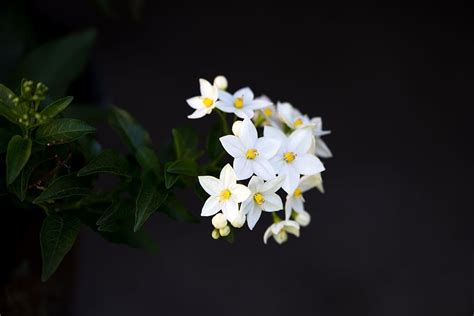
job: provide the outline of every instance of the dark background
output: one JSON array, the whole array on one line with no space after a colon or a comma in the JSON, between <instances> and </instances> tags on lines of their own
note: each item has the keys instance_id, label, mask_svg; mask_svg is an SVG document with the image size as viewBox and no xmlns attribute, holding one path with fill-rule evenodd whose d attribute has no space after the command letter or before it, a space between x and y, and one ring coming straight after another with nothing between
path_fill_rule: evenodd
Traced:
<instances>
[{"instance_id":1,"label":"dark background","mask_svg":"<svg viewBox=\"0 0 474 316\"><path fill-rule=\"evenodd\" d=\"M103 100L126 108L148 128L158 149L170 135L170 128L188 122L186 116L192 111L184 101L197 93L199 76L211 80L217 74L226 74L232 91L248 84L257 94L264 93L275 100L288 101L312 116L322 116L326 128L334 132L325 139L336 157L325 161L325 196L313 191L305 196L312 220L299 239L291 238L285 245L263 244L262 236L268 223L260 222L254 231L240 230L234 245L210 239L211 223L205 218L200 225L178 224L159 214L148 225L162 248L156 255L107 243L88 230L83 232L75 251L78 264L73 310L75 315L448 315L473 315L472 158L473 54L472 9L467 7L416 9L349 8L339 4L334 8L259 6L235 2L217 8L196 2L196 7L174 6L152 1L146 2L139 21L119 17L105 18L85 2L40 1L32 6L42 23L74 30L94 24L99 32L92 65ZM202 206L196 197L185 192L182 197L197 215ZM208 117L192 122L194 126L206 129L216 118ZM119 143L110 133L100 136L111 144Z\"/></svg>"}]
</instances>

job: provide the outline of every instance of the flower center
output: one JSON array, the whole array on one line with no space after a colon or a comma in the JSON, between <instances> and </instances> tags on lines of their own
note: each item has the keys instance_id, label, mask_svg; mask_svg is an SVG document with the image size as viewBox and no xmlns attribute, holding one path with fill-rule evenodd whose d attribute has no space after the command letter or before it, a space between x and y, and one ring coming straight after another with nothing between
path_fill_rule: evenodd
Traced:
<instances>
[{"instance_id":1,"label":"flower center","mask_svg":"<svg viewBox=\"0 0 474 316\"><path fill-rule=\"evenodd\" d=\"M226 189L222 191L221 191L220 195L220 199L221 201L225 201L229 200L231 196L231 192L227 189Z\"/></svg>"},{"instance_id":2,"label":"flower center","mask_svg":"<svg viewBox=\"0 0 474 316\"><path fill-rule=\"evenodd\" d=\"M243 98L239 97L240 98L236 98L234 102L235 109L236 108L241 109L243 106L244 105Z\"/></svg>"},{"instance_id":3,"label":"flower center","mask_svg":"<svg viewBox=\"0 0 474 316\"><path fill-rule=\"evenodd\" d=\"M214 103L214 101L212 99L208 98L204 98L202 101L205 106L207 107L211 107Z\"/></svg>"},{"instance_id":4,"label":"flower center","mask_svg":"<svg viewBox=\"0 0 474 316\"><path fill-rule=\"evenodd\" d=\"M294 126L297 127L303 124L303 121L299 118L294 121Z\"/></svg>"},{"instance_id":5,"label":"flower center","mask_svg":"<svg viewBox=\"0 0 474 316\"><path fill-rule=\"evenodd\" d=\"M283 159L288 163L289 163L295 160L296 156L295 153L291 152L286 152L285 154L284 152Z\"/></svg>"},{"instance_id":6,"label":"flower center","mask_svg":"<svg viewBox=\"0 0 474 316\"><path fill-rule=\"evenodd\" d=\"M248 150L247 150L246 154L246 158L249 159L255 159L258 155L258 151L255 149L250 149Z\"/></svg>"},{"instance_id":7,"label":"flower center","mask_svg":"<svg viewBox=\"0 0 474 316\"><path fill-rule=\"evenodd\" d=\"M294 191L294 197L298 198L302 196L302 192L300 188L296 188Z\"/></svg>"},{"instance_id":8,"label":"flower center","mask_svg":"<svg viewBox=\"0 0 474 316\"><path fill-rule=\"evenodd\" d=\"M263 195L260 193L256 193L254 196L254 198L255 202L259 205L262 205L263 204L265 200Z\"/></svg>"},{"instance_id":9,"label":"flower center","mask_svg":"<svg viewBox=\"0 0 474 316\"><path fill-rule=\"evenodd\" d=\"M271 116L273 113L272 109L269 107L268 107L263 110L263 111L266 116Z\"/></svg>"}]
</instances>

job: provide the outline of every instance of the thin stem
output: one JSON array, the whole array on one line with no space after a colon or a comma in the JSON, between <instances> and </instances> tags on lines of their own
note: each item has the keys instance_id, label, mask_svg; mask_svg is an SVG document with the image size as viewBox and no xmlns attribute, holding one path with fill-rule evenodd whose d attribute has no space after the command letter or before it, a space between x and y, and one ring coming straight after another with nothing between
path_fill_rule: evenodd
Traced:
<instances>
[{"instance_id":1,"label":"thin stem","mask_svg":"<svg viewBox=\"0 0 474 316\"><path fill-rule=\"evenodd\" d=\"M216 111L218 114L220 118L223 129L225 134L230 134L230 131L227 120L226 115L223 111L217 109Z\"/></svg>"}]
</instances>

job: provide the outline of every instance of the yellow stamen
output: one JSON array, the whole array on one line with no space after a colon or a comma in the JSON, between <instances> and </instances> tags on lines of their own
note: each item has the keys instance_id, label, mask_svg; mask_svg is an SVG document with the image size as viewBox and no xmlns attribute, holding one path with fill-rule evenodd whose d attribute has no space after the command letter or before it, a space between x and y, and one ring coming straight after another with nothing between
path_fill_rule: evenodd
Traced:
<instances>
[{"instance_id":1,"label":"yellow stamen","mask_svg":"<svg viewBox=\"0 0 474 316\"><path fill-rule=\"evenodd\" d=\"M255 149L250 149L248 150L247 150L246 154L246 158L249 159L255 159L258 155L258 151Z\"/></svg>"},{"instance_id":2,"label":"yellow stamen","mask_svg":"<svg viewBox=\"0 0 474 316\"><path fill-rule=\"evenodd\" d=\"M302 192L300 188L296 188L294 191L294 197L298 198L302 196Z\"/></svg>"},{"instance_id":3,"label":"yellow stamen","mask_svg":"<svg viewBox=\"0 0 474 316\"><path fill-rule=\"evenodd\" d=\"M303 121L299 118L294 121L294 126L297 127L303 124Z\"/></svg>"},{"instance_id":4,"label":"yellow stamen","mask_svg":"<svg viewBox=\"0 0 474 316\"><path fill-rule=\"evenodd\" d=\"M214 101L212 99L208 98L204 98L202 101L205 106L207 107L211 107L214 103Z\"/></svg>"},{"instance_id":5,"label":"yellow stamen","mask_svg":"<svg viewBox=\"0 0 474 316\"><path fill-rule=\"evenodd\" d=\"M266 116L271 116L273 113L272 109L269 107L268 107L263 110L263 111Z\"/></svg>"},{"instance_id":6,"label":"yellow stamen","mask_svg":"<svg viewBox=\"0 0 474 316\"><path fill-rule=\"evenodd\" d=\"M254 196L254 198L255 202L259 205L262 205L263 204L265 200L262 194L260 193L256 193Z\"/></svg>"},{"instance_id":7,"label":"yellow stamen","mask_svg":"<svg viewBox=\"0 0 474 316\"><path fill-rule=\"evenodd\" d=\"M236 108L241 109L243 106L244 105L243 98L239 97L240 98L236 98L234 102L235 109Z\"/></svg>"},{"instance_id":8,"label":"yellow stamen","mask_svg":"<svg viewBox=\"0 0 474 316\"><path fill-rule=\"evenodd\" d=\"M289 163L295 160L296 156L293 152L286 152L285 154L284 152L283 159L288 163Z\"/></svg>"},{"instance_id":9,"label":"yellow stamen","mask_svg":"<svg viewBox=\"0 0 474 316\"><path fill-rule=\"evenodd\" d=\"M221 191L220 196L220 200L222 201L226 201L226 200L230 199L231 193L228 189L224 189L226 190Z\"/></svg>"}]
</instances>

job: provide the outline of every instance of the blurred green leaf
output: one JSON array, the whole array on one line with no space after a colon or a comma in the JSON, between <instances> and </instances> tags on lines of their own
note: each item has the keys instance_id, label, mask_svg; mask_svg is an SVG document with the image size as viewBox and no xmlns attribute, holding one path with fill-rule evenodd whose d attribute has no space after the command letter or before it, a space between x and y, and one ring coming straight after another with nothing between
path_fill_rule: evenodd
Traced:
<instances>
[{"instance_id":1,"label":"blurred green leaf","mask_svg":"<svg viewBox=\"0 0 474 316\"><path fill-rule=\"evenodd\" d=\"M164 172L165 184L166 189L169 189L173 187L179 179L181 177L177 174L173 174L166 171ZM165 168L171 164L169 161L167 164L166 162Z\"/></svg>"},{"instance_id":2,"label":"blurred green leaf","mask_svg":"<svg viewBox=\"0 0 474 316\"><path fill-rule=\"evenodd\" d=\"M74 97L66 97L61 99L60 99L53 102L46 106L40 113L40 114L44 119L49 120L53 118L60 113L66 109L72 101Z\"/></svg>"},{"instance_id":3,"label":"blurred green leaf","mask_svg":"<svg viewBox=\"0 0 474 316\"><path fill-rule=\"evenodd\" d=\"M13 193L17 196L19 200L23 202L25 200L28 187L30 178L35 166L36 162L34 159L30 159L14 182L9 186L10 191Z\"/></svg>"},{"instance_id":4,"label":"blurred green leaf","mask_svg":"<svg viewBox=\"0 0 474 316\"><path fill-rule=\"evenodd\" d=\"M79 146L78 147L79 151L83 154L86 161L89 161L100 154L102 150L102 146L92 137L89 135L85 135L87 136L82 137L77 140Z\"/></svg>"},{"instance_id":5,"label":"blurred green leaf","mask_svg":"<svg viewBox=\"0 0 474 316\"><path fill-rule=\"evenodd\" d=\"M46 217L43 223L40 234L41 251L43 263L42 272L42 281L46 281L56 270L59 266L65 255L69 252L73 245L79 232L81 224L80 220L76 217L65 214L55 214L53 213Z\"/></svg>"},{"instance_id":6,"label":"blurred green leaf","mask_svg":"<svg viewBox=\"0 0 474 316\"><path fill-rule=\"evenodd\" d=\"M45 83L49 88L49 92L52 97L59 97L64 95L71 82L79 76L87 63L96 35L95 30L88 30L83 32L73 33L45 44L35 49L25 56L19 65L13 77L13 82L19 82L21 78L25 77L35 81L39 81Z\"/></svg>"},{"instance_id":7,"label":"blurred green leaf","mask_svg":"<svg viewBox=\"0 0 474 316\"><path fill-rule=\"evenodd\" d=\"M198 137L197 133L193 128L187 127L181 127L172 129L173 140L175 149L176 157L179 159L193 159L199 156L198 149Z\"/></svg>"},{"instance_id":8,"label":"blurred green leaf","mask_svg":"<svg viewBox=\"0 0 474 316\"><path fill-rule=\"evenodd\" d=\"M121 156L115 151L111 149L105 149L101 153L86 164L83 168L78 171L77 176L84 176L99 173L108 173L113 174L119 176L130 177L129 172L128 162Z\"/></svg>"},{"instance_id":9,"label":"blurred green leaf","mask_svg":"<svg viewBox=\"0 0 474 316\"><path fill-rule=\"evenodd\" d=\"M82 121L75 119L61 118L63 119L56 119L46 124L41 126L37 129L36 134L35 141L41 144L61 144L70 142L75 140L87 134L93 133L95 132L95 128Z\"/></svg>"},{"instance_id":10,"label":"blurred green leaf","mask_svg":"<svg viewBox=\"0 0 474 316\"><path fill-rule=\"evenodd\" d=\"M134 230L135 232L139 230L150 216L160 207L167 197L167 192L159 189L157 177L152 173L148 172L143 174L142 179L142 183L136 202L136 209Z\"/></svg>"},{"instance_id":11,"label":"blurred green leaf","mask_svg":"<svg viewBox=\"0 0 474 316\"><path fill-rule=\"evenodd\" d=\"M154 151L147 147L143 146L138 148L135 154L135 157L140 166L146 171L147 170L152 170L157 176L161 176L161 172L160 163L158 158Z\"/></svg>"},{"instance_id":12,"label":"blurred green leaf","mask_svg":"<svg viewBox=\"0 0 474 316\"><path fill-rule=\"evenodd\" d=\"M145 146L151 146L151 139L147 131L139 124L135 120L129 113L122 109L114 107L110 113L109 117L109 121L111 125L119 134L123 140L127 145L131 151L135 151L139 148Z\"/></svg>"},{"instance_id":13,"label":"blurred green leaf","mask_svg":"<svg viewBox=\"0 0 474 316\"><path fill-rule=\"evenodd\" d=\"M8 145L6 158L7 178L7 185L10 185L17 178L21 171L28 161L31 154L32 143L31 139L22 137L18 135L13 136Z\"/></svg>"},{"instance_id":14,"label":"blurred green leaf","mask_svg":"<svg viewBox=\"0 0 474 316\"><path fill-rule=\"evenodd\" d=\"M12 100L12 99L16 97L15 93L14 93L7 87L2 84L0 84L0 101L4 101L2 102L7 106L11 108L13 108L15 105ZM12 96L13 96L13 98L9 97Z\"/></svg>"},{"instance_id":15,"label":"blurred green leaf","mask_svg":"<svg viewBox=\"0 0 474 316\"><path fill-rule=\"evenodd\" d=\"M13 130L9 128L0 127L0 154L6 152L8 147L8 143L10 142L11 138L17 134L16 131ZM0 122L0 124L3 124L5 122Z\"/></svg>"},{"instance_id":16,"label":"blurred green leaf","mask_svg":"<svg viewBox=\"0 0 474 316\"><path fill-rule=\"evenodd\" d=\"M184 175L191 176L196 176L197 174L197 169L198 167L196 162L192 160L177 160L173 162L172 162L167 166L166 171L169 173Z\"/></svg>"},{"instance_id":17,"label":"blurred green leaf","mask_svg":"<svg viewBox=\"0 0 474 316\"><path fill-rule=\"evenodd\" d=\"M215 159L219 157L224 151L219 139L221 137L224 135L221 124L215 124L211 129L208 135L207 142L207 152L209 156L211 159Z\"/></svg>"},{"instance_id":18,"label":"blurred green leaf","mask_svg":"<svg viewBox=\"0 0 474 316\"><path fill-rule=\"evenodd\" d=\"M11 122L15 124L19 124L18 123L19 116L15 113L14 114L13 108L8 106L1 100L0 101L0 115L4 117Z\"/></svg>"},{"instance_id":19,"label":"blurred green leaf","mask_svg":"<svg viewBox=\"0 0 474 316\"><path fill-rule=\"evenodd\" d=\"M173 196L168 198L165 203L161 208L160 206L159 212L166 214L171 218L177 221L184 222L188 222L197 223L199 222L199 218L189 211L184 205L182 201Z\"/></svg>"},{"instance_id":20,"label":"blurred green leaf","mask_svg":"<svg viewBox=\"0 0 474 316\"><path fill-rule=\"evenodd\" d=\"M32 203L38 204L46 201L53 200L62 199L73 196L84 196L90 194L90 190L75 174L71 174L56 178Z\"/></svg>"}]
</instances>

